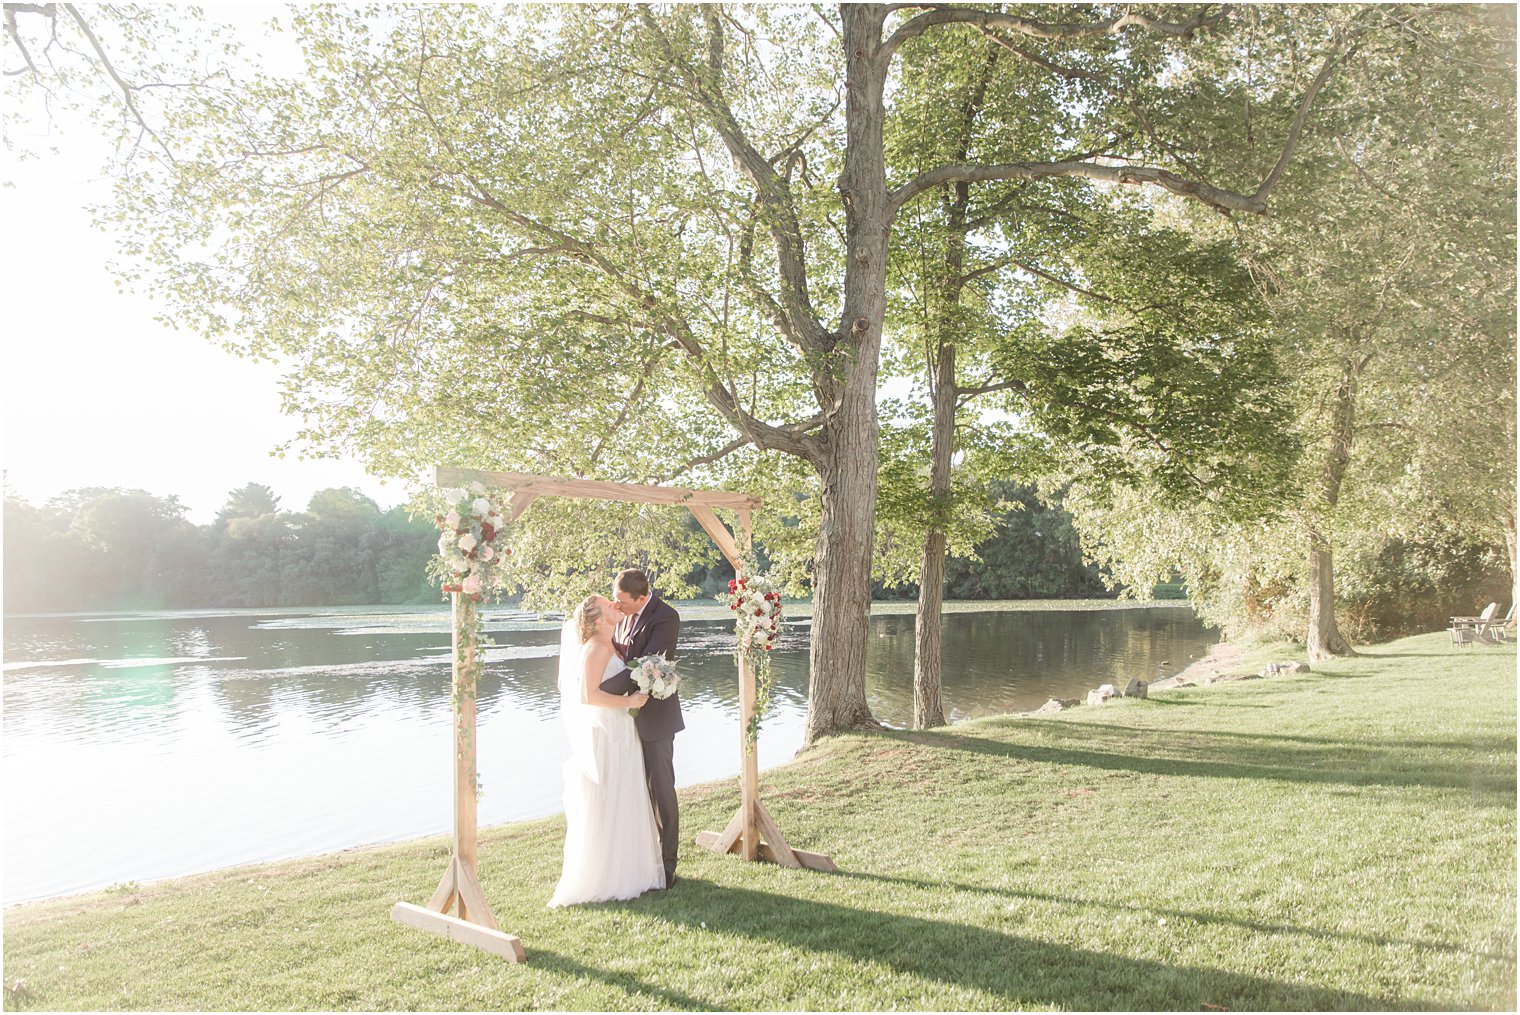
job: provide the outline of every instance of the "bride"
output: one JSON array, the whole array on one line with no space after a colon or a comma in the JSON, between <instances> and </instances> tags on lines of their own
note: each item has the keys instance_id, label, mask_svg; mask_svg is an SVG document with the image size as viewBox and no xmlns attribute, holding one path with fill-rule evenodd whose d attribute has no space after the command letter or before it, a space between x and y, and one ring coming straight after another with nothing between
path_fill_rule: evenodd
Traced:
<instances>
[{"instance_id":1,"label":"bride","mask_svg":"<svg viewBox=\"0 0 1520 1015\"><path fill-rule=\"evenodd\" d=\"M590 902L631 899L648 890L664 888L665 879L657 828L646 784L642 750L629 709L645 705L648 695L617 696L600 690L600 683L626 666L612 648L617 615L609 600L593 595L582 602L562 630L559 675L561 713L571 740L571 755L564 767L564 801L567 823L562 874L548 906L555 907Z\"/></svg>"}]
</instances>

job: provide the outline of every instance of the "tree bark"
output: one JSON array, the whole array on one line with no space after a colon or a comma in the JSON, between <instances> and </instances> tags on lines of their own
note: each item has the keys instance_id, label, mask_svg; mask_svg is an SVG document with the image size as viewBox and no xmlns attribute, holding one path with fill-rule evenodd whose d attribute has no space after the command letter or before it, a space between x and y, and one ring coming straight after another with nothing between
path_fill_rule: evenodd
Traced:
<instances>
[{"instance_id":1,"label":"tree bark","mask_svg":"<svg viewBox=\"0 0 1520 1015\"><path fill-rule=\"evenodd\" d=\"M824 447L817 463L822 485L821 521L817 545L814 622L810 650L810 686L806 742L835 731L877 727L866 700L865 683L879 444L875 397L885 305L889 212L883 145L885 61L878 56L885 11L880 5L848 4L840 7L847 74L846 121L848 146L839 183L846 221L846 257L843 310L837 347L828 355L837 382L821 381L833 405L825 404Z\"/></svg>"},{"instance_id":2,"label":"tree bark","mask_svg":"<svg viewBox=\"0 0 1520 1015\"><path fill-rule=\"evenodd\" d=\"M932 506L920 570L920 588L915 627L914 696L913 728L925 729L945 725L942 703L942 640L944 575L957 408L960 394L956 371L957 345L961 323L957 310L965 284L967 219L970 199L970 185L963 180L952 185L943 201L946 218L946 250L937 309L931 312L931 358L928 364L933 413L930 455L930 494ZM961 110L962 140L955 154L960 161L968 157L970 137L998 56L995 49L982 67L981 76Z\"/></svg>"},{"instance_id":3,"label":"tree bark","mask_svg":"<svg viewBox=\"0 0 1520 1015\"><path fill-rule=\"evenodd\" d=\"M950 494L957 388L955 382L956 346L950 341L939 347L934 394L934 417L931 450L930 494L933 500L933 515L926 537L920 576L920 588L915 629L914 707L913 726L922 729L945 725L941 700L942 676L941 640L944 575L947 538L943 510Z\"/></svg>"},{"instance_id":4,"label":"tree bark","mask_svg":"<svg viewBox=\"0 0 1520 1015\"><path fill-rule=\"evenodd\" d=\"M1508 555L1512 588L1511 607L1520 599L1520 567L1517 567L1517 524L1516 513L1512 510L1506 513L1504 520L1505 538Z\"/></svg>"},{"instance_id":5,"label":"tree bark","mask_svg":"<svg viewBox=\"0 0 1520 1015\"><path fill-rule=\"evenodd\" d=\"M1307 647L1310 661L1355 654L1340 632L1336 620L1332 547L1319 524L1311 523L1309 527L1309 592L1310 596ZM1330 443L1322 468L1320 498L1326 519L1333 514L1349 460L1354 433L1356 392L1360 367L1356 360L1348 357L1344 362L1342 376L1333 395Z\"/></svg>"}]
</instances>

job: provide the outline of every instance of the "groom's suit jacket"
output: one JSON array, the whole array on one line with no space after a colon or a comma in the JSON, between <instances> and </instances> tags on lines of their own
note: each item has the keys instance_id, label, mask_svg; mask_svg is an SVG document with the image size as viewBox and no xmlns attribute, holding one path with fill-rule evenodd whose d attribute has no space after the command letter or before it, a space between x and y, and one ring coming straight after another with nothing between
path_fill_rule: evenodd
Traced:
<instances>
[{"instance_id":1,"label":"groom's suit jacket","mask_svg":"<svg viewBox=\"0 0 1520 1015\"><path fill-rule=\"evenodd\" d=\"M650 655L660 655L674 662L681 619L676 610L657 597L652 597L638 618L631 632L618 631L626 640L614 637L614 646L625 659L630 661ZM667 739L685 728L678 692L665 699L650 699L635 717L635 724L641 739L647 741ZM635 694L639 688L626 667L602 682L601 689L613 694Z\"/></svg>"}]
</instances>

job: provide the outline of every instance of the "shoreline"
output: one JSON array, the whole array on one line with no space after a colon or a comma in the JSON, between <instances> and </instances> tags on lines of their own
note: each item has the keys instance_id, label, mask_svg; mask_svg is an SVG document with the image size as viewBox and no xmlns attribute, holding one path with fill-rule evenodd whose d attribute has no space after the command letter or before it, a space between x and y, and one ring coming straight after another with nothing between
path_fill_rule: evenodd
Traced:
<instances>
[{"instance_id":1,"label":"shoreline","mask_svg":"<svg viewBox=\"0 0 1520 1015\"><path fill-rule=\"evenodd\" d=\"M1237 643L1222 641L1210 646L1206 653L1175 675L1155 681L1149 685L1150 689L1169 689L1190 684L1206 684L1212 678L1223 675L1238 669L1247 656L1247 651Z\"/></svg>"}]
</instances>

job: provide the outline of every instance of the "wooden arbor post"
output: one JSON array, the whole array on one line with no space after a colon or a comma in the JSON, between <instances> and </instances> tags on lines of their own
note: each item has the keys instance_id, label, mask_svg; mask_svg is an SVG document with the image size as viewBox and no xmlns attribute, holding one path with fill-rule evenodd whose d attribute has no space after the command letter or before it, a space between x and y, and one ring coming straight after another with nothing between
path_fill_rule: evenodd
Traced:
<instances>
[{"instance_id":1,"label":"wooden arbor post","mask_svg":"<svg viewBox=\"0 0 1520 1015\"><path fill-rule=\"evenodd\" d=\"M425 908L398 901L390 911L394 921L480 948L516 963L527 958L518 937L500 931L477 875L477 781L475 664L479 648L474 637L477 605L470 595L452 592L452 634L453 660L452 679L454 775L453 851L441 881ZM532 494L513 493L507 515L508 522L519 517L535 498Z\"/></svg>"},{"instance_id":2,"label":"wooden arbor post","mask_svg":"<svg viewBox=\"0 0 1520 1015\"><path fill-rule=\"evenodd\" d=\"M758 743L749 744L747 732L756 709L756 681L746 658L741 654L738 659L740 698L741 800L738 810L722 832L704 831L695 838L697 844L720 853L737 852L746 860L766 859L789 867L804 867L831 872L837 869L828 855L793 849L789 846L777 823L759 799L758 774ZM740 551L730 533L709 506L690 503L688 507L738 573L741 569ZM742 540L747 551L752 545L752 534L749 509L741 508L738 513Z\"/></svg>"},{"instance_id":3,"label":"wooden arbor post","mask_svg":"<svg viewBox=\"0 0 1520 1015\"><path fill-rule=\"evenodd\" d=\"M461 687L461 673L473 673L473 666L460 668L460 632L473 632L475 604L469 597L453 593L454 646L455 768L454 850L439 886L425 908L398 901L390 912L394 920L519 961L526 958L518 938L500 931L481 890L476 870L475 687ZM760 505L759 498L743 494L602 481L570 479L439 466L435 470L435 484L440 487L466 487L471 481L512 492L508 521L515 520L541 495L687 507L737 571L742 563L736 540L714 512L715 507L737 510L744 547L751 546L751 512ZM825 855L790 848L773 818L759 800L757 750L748 745L746 733L756 705L755 677L742 657L738 665L740 686L741 805L724 832L702 831L695 842L720 853L739 852L746 860L765 859L788 866L833 871L836 865ZM477 646L467 641L464 657L472 662ZM448 913L457 903L457 917Z\"/></svg>"}]
</instances>

